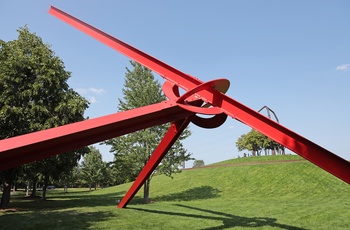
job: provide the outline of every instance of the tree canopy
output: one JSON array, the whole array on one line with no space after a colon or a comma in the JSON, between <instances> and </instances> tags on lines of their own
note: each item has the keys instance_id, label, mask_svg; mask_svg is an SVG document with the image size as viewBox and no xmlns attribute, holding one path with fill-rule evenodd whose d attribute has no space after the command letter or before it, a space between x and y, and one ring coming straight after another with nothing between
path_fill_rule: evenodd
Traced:
<instances>
[{"instance_id":1,"label":"tree canopy","mask_svg":"<svg viewBox=\"0 0 350 230\"><path fill-rule=\"evenodd\" d=\"M276 155L276 151L278 153L284 154L284 147L269 138L257 131L253 129L251 131L246 134L241 135L237 140L236 142L236 146L239 152L240 151L246 150L251 151L251 155L254 156L260 155L262 150L264 150L266 155L268 154L270 149L272 151L272 155Z\"/></svg>"},{"instance_id":2,"label":"tree canopy","mask_svg":"<svg viewBox=\"0 0 350 230\"><path fill-rule=\"evenodd\" d=\"M204 166L205 164L203 160L195 160L193 163L193 167L191 168L195 168Z\"/></svg>"},{"instance_id":3,"label":"tree canopy","mask_svg":"<svg viewBox=\"0 0 350 230\"><path fill-rule=\"evenodd\" d=\"M89 185L91 191L91 189L92 185L96 191L97 186L99 183L103 183L104 178L104 174L103 170L105 170L106 166L102 159L102 156L98 149L92 146L89 147L90 152L83 157L83 161L81 163L81 173L82 179L86 181Z\"/></svg>"},{"instance_id":4,"label":"tree canopy","mask_svg":"<svg viewBox=\"0 0 350 230\"><path fill-rule=\"evenodd\" d=\"M0 139L3 139L62 125L83 120L84 111L88 108L88 101L82 97L70 87L67 82L71 75L65 68L63 61L53 52L48 44L44 44L41 38L34 33L31 33L27 27L18 29L18 39L6 42L0 39ZM35 162L23 167L27 174L45 173L49 176L56 176L63 168L67 168L75 166L83 151L74 151L69 155L55 156L40 162ZM13 179L15 174L13 169L2 173L4 184L11 185ZM5 188L2 201L2 205L7 205L9 197L4 200L4 194L8 192Z\"/></svg>"}]
</instances>

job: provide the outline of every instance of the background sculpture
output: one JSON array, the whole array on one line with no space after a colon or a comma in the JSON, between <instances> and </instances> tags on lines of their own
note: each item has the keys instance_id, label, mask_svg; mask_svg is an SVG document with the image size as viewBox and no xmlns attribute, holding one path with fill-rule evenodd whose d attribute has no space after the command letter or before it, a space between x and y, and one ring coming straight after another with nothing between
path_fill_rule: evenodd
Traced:
<instances>
[{"instance_id":1,"label":"background sculpture","mask_svg":"<svg viewBox=\"0 0 350 230\"><path fill-rule=\"evenodd\" d=\"M163 91L169 99L160 103L110 115L63 126L7 139L0 141L0 170L4 170L71 150L152 126L171 122L171 126L161 142L127 193L118 206L122 208L126 206L162 159L182 132L191 122L203 128L214 128L220 126L229 116L249 126L296 153L346 182L350 184L350 163L334 154L261 114L253 110L224 94L229 86L229 81L225 79L219 79L203 83L198 79L182 72L129 45L52 6L49 12L53 15L91 36L110 47L161 75L166 81L163 86ZM212 118L200 118L196 114L214 115ZM179 95L179 87L185 91L184 95Z\"/></svg>"}]
</instances>

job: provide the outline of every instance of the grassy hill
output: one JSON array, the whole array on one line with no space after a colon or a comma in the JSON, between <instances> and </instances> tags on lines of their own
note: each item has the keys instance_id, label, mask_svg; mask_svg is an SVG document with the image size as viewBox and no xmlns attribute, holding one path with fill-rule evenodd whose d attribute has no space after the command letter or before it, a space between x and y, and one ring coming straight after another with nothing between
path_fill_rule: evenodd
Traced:
<instances>
[{"instance_id":1,"label":"grassy hill","mask_svg":"<svg viewBox=\"0 0 350 230\"><path fill-rule=\"evenodd\" d=\"M34 229L46 227L53 229L66 228L91 229L257 229L350 229L350 186L297 156L287 156L274 156L242 158L221 162L205 167L192 170L185 170L171 179L162 175L156 176L152 179L150 192L152 204L142 204L142 193L138 194L126 209L117 209L115 200L121 199L131 184L126 184L90 192L83 190L71 190L67 195L60 190L53 191L48 195L50 202L24 201L19 197L11 203L23 211L0 213L0 220L3 228L9 227L17 229Z\"/></svg>"}]
</instances>

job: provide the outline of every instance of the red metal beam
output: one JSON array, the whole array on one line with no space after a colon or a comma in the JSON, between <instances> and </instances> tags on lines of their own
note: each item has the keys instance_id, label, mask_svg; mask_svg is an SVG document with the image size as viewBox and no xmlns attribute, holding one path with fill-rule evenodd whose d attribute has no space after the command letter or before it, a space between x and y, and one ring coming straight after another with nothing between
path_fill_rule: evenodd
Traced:
<instances>
[{"instance_id":1,"label":"red metal beam","mask_svg":"<svg viewBox=\"0 0 350 230\"><path fill-rule=\"evenodd\" d=\"M174 83L185 90L189 90L203 82L184 73L149 55L108 34L84 22L53 6L51 6L49 10L50 14L55 16L61 20L76 28L115 50L134 60L151 69L159 74L169 81ZM183 79L186 79L186 84L182 85Z\"/></svg>"},{"instance_id":2,"label":"red metal beam","mask_svg":"<svg viewBox=\"0 0 350 230\"><path fill-rule=\"evenodd\" d=\"M6 139L0 141L0 171L15 167L27 163L72 150L98 142L119 136L142 129L182 119L194 114L194 113L184 110L171 101L163 101L163 102L131 110L71 124L41 131Z\"/></svg>"},{"instance_id":3,"label":"red metal beam","mask_svg":"<svg viewBox=\"0 0 350 230\"><path fill-rule=\"evenodd\" d=\"M231 98L224 96L222 100L217 102L227 115L232 117L246 124L284 146L303 157L307 160L311 162L332 174L349 184L350 184L350 162L349 162L316 144L270 119L236 101Z\"/></svg>"},{"instance_id":4,"label":"red metal beam","mask_svg":"<svg viewBox=\"0 0 350 230\"><path fill-rule=\"evenodd\" d=\"M127 206L127 205L135 195L144 183L150 176L151 174L159 164L169 150L184 130L188 125L191 120L188 118L177 121L172 124L162 140L151 156L150 158L140 173L133 184L128 191L124 197L118 205L119 208L123 208Z\"/></svg>"},{"instance_id":5,"label":"red metal beam","mask_svg":"<svg viewBox=\"0 0 350 230\"><path fill-rule=\"evenodd\" d=\"M220 108L228 115L242 122L264 134L270 138L286 147L339 178L350 184L350 163L336 155L288 129L257 112L227 96L215 90L206 89L195 93L202 100ZM105 33L52 6L49 12L64 21L125 55L130 58L158 73L163 77L184 89L188 91L202 84L203 82L174 68L135 48Z\"/></svg>"}]
</instances>

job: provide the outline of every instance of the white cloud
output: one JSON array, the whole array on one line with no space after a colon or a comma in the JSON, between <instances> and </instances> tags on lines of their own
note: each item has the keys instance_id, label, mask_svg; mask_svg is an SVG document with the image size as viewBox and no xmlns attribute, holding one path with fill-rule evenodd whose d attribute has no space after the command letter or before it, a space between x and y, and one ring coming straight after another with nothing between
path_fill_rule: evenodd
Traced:
<instances>
[{"instance_id":1,"label":"white cloud","mask_svg":"<svg viewBox=\"0 0 350 230\"><path fill-rule=\"evenodd\" d=\"M99 88L95 88L91 87L92 88L88 88L88 91L94 94L100 94L105 93L105 90L101 88L97 89Z\"/></svg>"},{"instance_id":2,"label":"white cloud","mask_svg":"<svg viewBox=\"0 0 350 230\"><path fill-rule=\"evenodd\" d=\"M97 103L97 102L96 98L92 96L88 96L88 98L87 98L90 103L92 104Z\"/></svg>"},{"instance_id":3,"label":"white cloud","mask_svg":"<svg viewBox=\"0 0 350 230\"><path fill-rule=\"evenodd\" d=\"M350 64L342 64L344 65L340 65L336 67L336 70L341 71L345 71L349 69L350 69Z\"/></svg>"},{"instance_id":4,"label":"white cloud","mask_svg":"<svg viewBox=\"0 0 350 230\"><path fill-rule=\"evenodd\" d=\"M98 103L98 102L95 96L91 96L94 95L99 95L106 92L104 89L100 88L97 88L92 87L88 88L78 88L74 90L79 93L79 94L84 96L91 104Z\"/></svg>"},{"instance_id":5,"label":"white cloud","mask_svg":"<svg viewBox=\"0 0 350 230\"><path fill-rule=\"evenodd\" d=\"M97 88L92 87L88 88L78 88L74 90L76 91L80 94L84 95L91 94L100 94L105 93L105 90L101 88Z\"/></svg>"}]
</instances>

